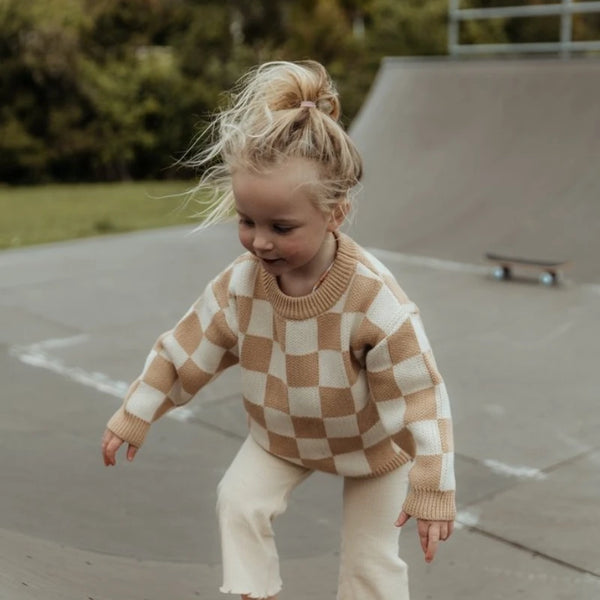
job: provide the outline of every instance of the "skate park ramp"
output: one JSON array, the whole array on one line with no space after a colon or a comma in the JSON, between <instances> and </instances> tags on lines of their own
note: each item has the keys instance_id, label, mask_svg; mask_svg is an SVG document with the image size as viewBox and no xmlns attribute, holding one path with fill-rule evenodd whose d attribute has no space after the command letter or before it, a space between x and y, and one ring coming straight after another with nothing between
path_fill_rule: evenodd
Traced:
<instances>
[{"instance_id":1,"label":"skate park ramp","mask_svg":"<svg viewBox=\"0 0 600 600\"><path fill-rule=\"evenodd\" d=\"M385 242L387 250L477 264L487 251L535 259L573 260L571 275L578 282L600 282L600 140L600 59L472 60L468 61L389 58L384 61L370 94L350 131L364 156L364 188L359 198L354 233L359 242L379 248Z\"/></svg>"}]
</instances>

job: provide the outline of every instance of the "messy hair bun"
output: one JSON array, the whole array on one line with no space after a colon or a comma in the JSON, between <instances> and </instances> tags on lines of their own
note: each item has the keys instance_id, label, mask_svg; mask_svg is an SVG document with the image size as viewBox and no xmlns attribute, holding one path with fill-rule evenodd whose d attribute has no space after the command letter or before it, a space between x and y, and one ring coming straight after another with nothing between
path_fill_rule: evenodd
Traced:
<instances>
[{"instance_id":1,"label":"messy hair bun","mask_svg":"<svg viewBox=\"0 0 600 600\"><path fill-rule=\"evenodd\" d=\"M262 84L263 90L262 95L264 100L271 111L296 110L300 108L310 108L308 104L303 107L302 102L313 103L317 109L335 121L339 121L341 109L337 92L333 83L324 67L315 61L306 61L297 63L269 63L258 68L241 80L242 85L248 79L248 93L254 86L250 80L256 76L256 84Z\"/></svg>"},{"instance_id":2,"label":"messy hair bun","mask_svg":"<svg viewBox=\"0 0 600 600\"><path fill-rule=\"evenodd\" d=\"M362 161L355 146L340 124L341 106L335 86L324 67L315 61L271 62L257 67L239 80L231 93L229 106L217 114L211 125L196 142L209 144L186 163L190 166L205 169L198 184L190 193L195 194L211 189L212 195L201 215L204 219L202 227L222 220L231 214L234 204L230 175L238 169L256 173L264 173L290 159L306 159L317 163L320 177L315 194L316 200L324 210L331 210L341 203L346 203L351 189L358 183L362 174Z\"/></svg>"}]
</instances>

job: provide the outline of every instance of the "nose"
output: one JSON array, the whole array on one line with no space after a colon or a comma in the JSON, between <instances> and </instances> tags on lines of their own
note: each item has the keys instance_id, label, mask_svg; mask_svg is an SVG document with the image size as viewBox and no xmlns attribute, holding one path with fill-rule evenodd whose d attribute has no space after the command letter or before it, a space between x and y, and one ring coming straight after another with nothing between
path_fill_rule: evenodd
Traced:
<instances>
[{"instance_id":1,"label":"nose","mask_svg":"<svg viewBox=\"0 0 600 600\"><path fill-rule=\"evenodd\" d=\"M253 241L253 248L259 252L272 250L274 246L271 240L269 235L265 232L257 229L254 236Z\"/></svg>"}]
</instances>

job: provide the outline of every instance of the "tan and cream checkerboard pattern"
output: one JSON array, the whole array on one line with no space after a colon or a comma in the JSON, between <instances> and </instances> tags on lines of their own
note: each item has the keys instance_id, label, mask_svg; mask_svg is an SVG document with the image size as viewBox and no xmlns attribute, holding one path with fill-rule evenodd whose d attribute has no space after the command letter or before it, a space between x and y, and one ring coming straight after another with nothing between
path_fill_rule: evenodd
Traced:
<instances>
[{"instance_id":1,"label":"tan and cream checkerboard pattern","mask_svg":"<svg viewBox=\"0 0 600 600\"><path fill-rule=\"evenodd\" d=\"M150 355L140 378L132 385L123 408L114 415L108 425L119 437L140 446L151 423L169 409L187 402L204 386L228 366L240 362L243 400L249 418L251 435L265 450L294 463L310 468L352 477L377 476L415 458L410 474L411 488L404 510L421 518L452 519L455 513L452 429L448 397L416 306L406 297L387 269L348 237L338 233L338 251L334 265L321 287L307 297L294 298L283 295L273 277L264 271L251 255L243 255L207 287L204 293L173 330L160 337Z\"/></svg>"}]
</instances>

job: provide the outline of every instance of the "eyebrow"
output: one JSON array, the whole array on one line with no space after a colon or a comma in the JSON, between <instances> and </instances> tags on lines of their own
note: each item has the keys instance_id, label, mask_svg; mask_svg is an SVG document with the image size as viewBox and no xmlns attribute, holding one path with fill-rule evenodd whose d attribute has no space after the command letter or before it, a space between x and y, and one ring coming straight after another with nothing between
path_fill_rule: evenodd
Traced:
<instances>
[{"instance_id":1,"label":"eyebrow","mask_svg":"<svg viewBox=\"0 0 600 600\"><path fill-rule=\"evenodd\" d=\"M282 218L275 218L271 219L271 223L279 224L292 225L296 225L300 222L296 219ZM239 216L249 220L253 220L250 217L238 209L235 209Z\"/></svg>"}]
</instances>

